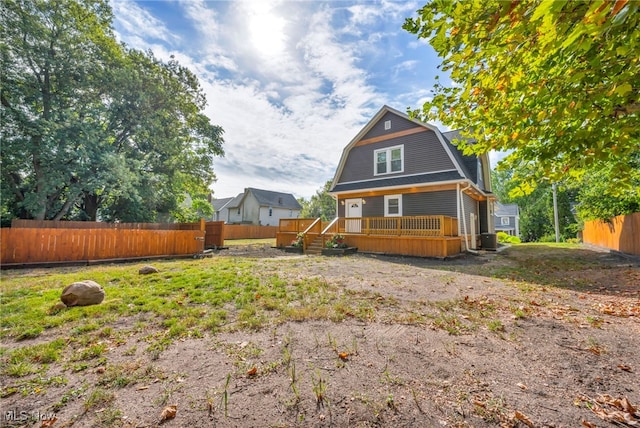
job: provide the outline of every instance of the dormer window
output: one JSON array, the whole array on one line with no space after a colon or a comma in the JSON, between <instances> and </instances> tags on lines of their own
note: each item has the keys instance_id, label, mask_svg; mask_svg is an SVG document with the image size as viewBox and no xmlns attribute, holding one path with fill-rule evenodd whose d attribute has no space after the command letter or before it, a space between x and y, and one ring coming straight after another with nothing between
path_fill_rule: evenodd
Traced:
<instances>
[{"instance_id":1,"label":"dormer window","mask_svg":"<svg viewBox=\"0 0 640 428\"><path fill-rule=\"evenodd\" d=\"M374 152L374 167L375 175L379 175L403 172L404 166L404 145L376 150Z\"/></svg>"}]
</instances>

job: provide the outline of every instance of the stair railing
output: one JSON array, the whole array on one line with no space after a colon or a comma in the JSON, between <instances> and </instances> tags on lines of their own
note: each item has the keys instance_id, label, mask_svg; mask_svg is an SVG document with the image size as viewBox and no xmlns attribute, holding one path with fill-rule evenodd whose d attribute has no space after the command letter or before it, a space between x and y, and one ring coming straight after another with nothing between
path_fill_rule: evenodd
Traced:
<instances>
[{"instance_id":1,"label":"stair railing","mask_svg":"<svg viewBox=\"0 0 640 428\"><path fill-rule=\"evenodd\" d=\"M311 242L312 241L309 237L309 233L316 229L317 229L319 233L321 230L321 218L316 218L312 224L306 228L303 232L303 252L306 252L307 247Z\"/></svg>"},{"instance_id":2,"label":"stair railing","mask_svg":"<svg viewBox=\"0 0 640 428\"><path fill-rule=\"evenodd\" d=\"M334 234L339 232L338 231L337 226L339 221L339 217L335 217L324 229L321 233L322 241L322 247L324 248L326 244L327 237L326 235L332 231L333 231Z\"/></svg>"}]
</instances>

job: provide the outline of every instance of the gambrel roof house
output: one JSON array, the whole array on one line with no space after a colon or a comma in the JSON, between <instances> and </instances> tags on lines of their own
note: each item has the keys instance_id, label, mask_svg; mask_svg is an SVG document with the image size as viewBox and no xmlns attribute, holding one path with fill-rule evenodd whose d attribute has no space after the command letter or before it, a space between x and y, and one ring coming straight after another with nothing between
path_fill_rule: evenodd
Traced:
<instances>
[{"instance_id":1,"label":"gambrel roof house","mask_svg":"<svg viewBox=\"0 0 640 428\"><path fill-rule=\"evenodd\" d=\"M224 205L224 208L227 212L227 218L219 219L228 223L236 223L277 226L281 218L298 218L302 208L296 199L292 194L252 188L246 188L244 192L240 194Z\"/></svg>"},{"instance_id":2,"label":"gambrel roof house","mask_svg":"<svg viewBox=\"0 0 640 428\"><path fill-rule=\"evenodd\" d=\"M463 155L451 141L461 137L458 131L442 132L436 127L411 118L406 114L384 105L370 121L345 147L335 175L330 193L337 199L338 217L347 219L344 223L344 232L379 237L383 231L400 236L435 236L426 224L437 220L440 236L458 237L456 244L449 238L446 243L454 253L456 245L469 249L477 248L480 234L494 234L493 202L495 198L491 191L490 170L488 156ZM455 230L445 231L443 223L452 224ZM355 237L360 246L366 245L365 240ZM401 253L416 253L399 247ZM381 230L378 226L372 228L371 224L385 224ZM390 218L400 218L394 223L390 223ZM427 244L420 242L425 249Z\"/></svg>"}]
</instances>

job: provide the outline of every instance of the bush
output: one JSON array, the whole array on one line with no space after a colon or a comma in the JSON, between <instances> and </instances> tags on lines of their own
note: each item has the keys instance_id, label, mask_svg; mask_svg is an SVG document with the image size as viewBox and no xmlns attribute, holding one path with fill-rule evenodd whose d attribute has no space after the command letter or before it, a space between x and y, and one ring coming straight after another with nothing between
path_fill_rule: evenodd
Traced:
<instances>
[{"instance_id":1,"label":"bush","mask_svg":"<svg viewBox=\"0 0 640 428\"><path fill-rule=\"evenodd\" d=\"M555 243L556 241L556 239L555 234L545 234L539 238L538 242L545 243Z\"/></svg>"},{"instance_id":2,"label":"bush","mask_svg":"<svg viewBox=\"0 0 640 428\"><path fill-rule=\"evenodd\" d=\"M498 232L497 235L497 239L499 243L507 243L516 244L521 243L521 239L516 236L512 236L504 232Z\"/></svg>"}]
</instances>

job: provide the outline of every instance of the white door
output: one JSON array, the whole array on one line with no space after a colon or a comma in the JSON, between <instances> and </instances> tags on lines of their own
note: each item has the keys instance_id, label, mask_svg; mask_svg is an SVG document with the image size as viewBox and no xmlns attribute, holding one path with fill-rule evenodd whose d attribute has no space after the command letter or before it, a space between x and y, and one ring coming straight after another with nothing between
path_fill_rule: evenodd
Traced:
<instances>
[{"instance_id":1,"label":"white door","mask_svg":"<svg viewBox=\"0 0 640 428\"><path fill-rule=\"evenodd\" d=\"M347 217L345 228L347 233L361 233L362 202L362 199L358 198L356 199L346 199L345 204L346 208L345 217Z\"/></svg>"}]
</instances>

